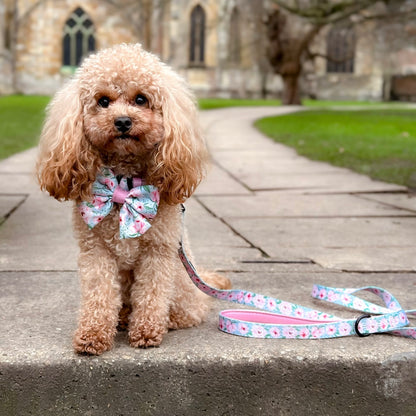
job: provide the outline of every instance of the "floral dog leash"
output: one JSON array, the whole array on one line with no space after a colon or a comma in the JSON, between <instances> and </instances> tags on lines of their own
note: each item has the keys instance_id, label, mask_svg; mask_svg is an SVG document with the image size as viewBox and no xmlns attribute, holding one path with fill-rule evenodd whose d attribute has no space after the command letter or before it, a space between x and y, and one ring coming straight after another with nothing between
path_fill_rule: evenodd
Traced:
<instances>
[{"instance_id":1,"label":"floral dog leash","mask_svg":"<svg viewBox=\"0 0 416 416\"><path fill-rule=\"evenodd\" d=\"M416 310L404 310L394 296L386 290L373 286L367 286L359 288L334 288L317 285L313 286L312 297L341 305L352 309L359 310L366 313L354 319L343 319L330 314L274 298L242 290L220 290L212 287L202 280L187 257L181 241L178 254L188 274L195 285L203 292L215 298L253 307L263 311L244 310L225 310L219 313L219 329L227 333L240 336L259 338L281 338L316 339L342 337L352 335L364 337L377 333L386 333L416 339L416 327L409 327L408 315L416 317ZM385 307L369 302L355 295L358 291L368 291L378 296L384 303ZM182 207L183 214L186 208Z\"/></svg>"}]
</instances>

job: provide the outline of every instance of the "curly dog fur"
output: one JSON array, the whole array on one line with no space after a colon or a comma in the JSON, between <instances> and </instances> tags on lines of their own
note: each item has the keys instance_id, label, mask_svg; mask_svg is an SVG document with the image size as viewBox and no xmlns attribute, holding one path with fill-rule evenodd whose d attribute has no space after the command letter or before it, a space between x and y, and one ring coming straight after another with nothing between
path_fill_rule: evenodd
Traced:
<instances>
[{"instance_id":1,"label":"curly dog fur","mask_svg":"<svg viewBox=\"0 0 416 416\"><path fill-rule=\"evenodd\" d=\"M138 44L118 46L104 50L86 59L73 78L56 95L50 104L41 137L37 170L41 188L57 199L74 201L73 222L80 249L79 265L82 299L78 326L72 343L78 353L98 355L112 347L117 329L128 328L129 343L134 347L158 346L168 329L186 328L200 324L208 309L208 297L195 288L186 273L176 252L181 233L180 204L192 194L204 175L208 157L198 121L195 100L182 78ZM91 199L91 188L98 172L104 166L109 167L117 175L142 178L159 189L161 199L158 211L150 229L140 238L119 240L119 207L116 203L111 213L93 229L89 230L75 206L81 201ZM208 272L203 278L219 288L230 287L228 279ZM131 120L125 129L117 128L116 121L121 118Z\"/></svg>"}]
</instances>

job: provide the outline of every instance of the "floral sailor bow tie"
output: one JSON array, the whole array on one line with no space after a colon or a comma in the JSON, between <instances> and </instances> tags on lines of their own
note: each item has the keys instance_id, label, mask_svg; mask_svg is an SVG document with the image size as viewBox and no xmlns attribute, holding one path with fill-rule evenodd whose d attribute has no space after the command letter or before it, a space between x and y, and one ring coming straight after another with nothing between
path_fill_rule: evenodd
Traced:
<instances>
[{"instance_id":1,"label":"floral sailor bow tie","mask_svg":"<svg viewBox=\"0 0 416 416\"><path fill-rule=\"evenodd\" d=\"M93 198L91 202L85 201L81 202L78 207L82 217L90 229L94 227L104 219L111 211L115 203L122 204L120 211L120 239L139 237L145 233L151 226L148 220L153 219L157 212L159 201L159 193L156 187L149 185L145 185L143 181L139 178L129 178L123 177L119 180L109 168L103 168L97 176L92 188ZM129 182L132 186L129 190Z\"/></svg>"}]
</instances>

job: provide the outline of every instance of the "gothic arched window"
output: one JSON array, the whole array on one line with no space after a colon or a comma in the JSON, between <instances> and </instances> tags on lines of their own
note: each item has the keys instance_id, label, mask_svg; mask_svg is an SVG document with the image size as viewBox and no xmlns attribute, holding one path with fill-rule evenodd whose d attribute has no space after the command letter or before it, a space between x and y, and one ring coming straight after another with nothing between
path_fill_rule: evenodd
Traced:
<instances>
[{"instance_id":1,"label":"gothic arched window","mask_svg":"<svg viewBox=\"0 0 416 416\"><path fill-rule=\"evenodd\" d=\"M63 66L78 66L84 56L91 52L95 51L95 45L94 28L92 20L89 17L79 6L69 17L65 24L63 34L63 49L62 60Z\"/></svg>"},{"instance_id":2,"label":"gothic arched window","mask_svg":"<svg viewBox=\"0 0 416 416\"><path fill-rule=\"evenodd\" d=\"M229 43L228 46L228 60L230 64L235 65L240 65L241 61L241 31L240 14L238 8L234 7L231 14L230 21Z\"/></svg>"},{"instance_id":3,"label":"gothic arched window","mask_svg":"<svg viewBox=\"0 0 416 416\"><path fill-rule=\"evenodd\" d=\"M327 72L348 73L354 73L355 39L354 28L343 26L335 26L328 32L327 39Z\"/></svg>"},{"instance_id":4,"label":"gothic arched window","mask_svg":"<svg viewBox=\"0 0 416 416\"><path fill-rule=\"evenodd\" d=\"M192 10L191 15L190 38L190 65L203 65L205 61L205 24L206 18L204 9L200 5L196 5Z\"/></svg>"}]
</instances>

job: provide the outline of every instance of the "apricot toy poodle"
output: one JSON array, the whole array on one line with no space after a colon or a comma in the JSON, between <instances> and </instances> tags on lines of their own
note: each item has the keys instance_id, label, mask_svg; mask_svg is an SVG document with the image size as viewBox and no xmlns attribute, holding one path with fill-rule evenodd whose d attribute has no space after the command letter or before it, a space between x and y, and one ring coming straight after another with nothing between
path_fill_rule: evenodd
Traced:
<instances>
[{"instance_id":1,"label":"apricot toy poodle","mask_svg":"<svg viewBox=\"0 0 416 416\"><path fill-rule=\"evenodd\" d=\"M73 222L80 249L79 266L82 299L78 326L72 343L78 353L98 355L111 348L118 328L128 328L129 343L134 347L158 346L169 329L185 328L201 324L209 308L209 297L198 290L190 280L177 254L182 229L180 205L192 194L204 175L208 157L198 120L194 97L181 77L152 54L143 50L141 46L123 44L100 52L87 58L72 79L56 95L49 106L40 142L37 170L40 187L56 199L74 201ZM208 271L203 277L209 283L221 289L230 287L229 279Z\"/></svg>"}]
</instances>

